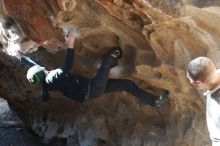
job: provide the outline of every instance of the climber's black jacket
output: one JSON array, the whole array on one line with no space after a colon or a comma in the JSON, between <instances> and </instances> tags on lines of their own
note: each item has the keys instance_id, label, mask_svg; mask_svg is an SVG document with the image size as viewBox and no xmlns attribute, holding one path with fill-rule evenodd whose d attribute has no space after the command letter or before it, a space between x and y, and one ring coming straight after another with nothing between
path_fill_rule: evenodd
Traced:
<instances>
[{"instance_id":1,"label":"climber's black jacket","mask_svg":"<svg viewBox=\"0 0 220 146\"><path fill-rule=\"evenodd\" d=\"M68 48L64 64L56 69L49 71L45 79L42 84L42 94L41 92L42 99L43 101L47 101L49 98L48 90L55 91L60 91L66 96L74 99L80 102L83 102L87 92L88 84L89 80L80 76L73 74L70 73L70 72L72 68L74 53L74 49L72 48ZM25 64L31 66L38 64L36 63L28 57L24 56L21 57L21 62ZM80 79L80 83L79 81Z\"/></svg>"}]
</instances>

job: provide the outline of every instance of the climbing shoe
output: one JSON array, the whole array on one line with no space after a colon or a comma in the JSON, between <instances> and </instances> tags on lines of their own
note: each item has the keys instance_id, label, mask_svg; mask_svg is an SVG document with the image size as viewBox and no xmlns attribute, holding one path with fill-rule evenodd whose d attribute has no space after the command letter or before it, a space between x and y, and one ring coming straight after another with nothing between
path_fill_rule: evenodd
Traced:
<instances>
[{"instance_id":1,"label":"climbing shoe","mask_svg":"<svg viewBox=\"0 0 220 146\"><path fill-rule=\"evenodd\" d=\"M122 57L122 53L123 53L121 48L120 47L116 47L111 51L110 56L116 59L120 59Z\"/></svg>"},{"instance_id":2,"label":"climbing shoe","mask_svg":"<svg viewBox=\"0 0 220 146\"><path fill-rule=\"evenodd\" d=\"M164 106L164 104L166 101L168 97L169 93L169 92L170 91L167 90L163 91L163 92L156 101L156 103L155 101L156 107L161 107L163 104Z\"/></svg>"}]
</instances>

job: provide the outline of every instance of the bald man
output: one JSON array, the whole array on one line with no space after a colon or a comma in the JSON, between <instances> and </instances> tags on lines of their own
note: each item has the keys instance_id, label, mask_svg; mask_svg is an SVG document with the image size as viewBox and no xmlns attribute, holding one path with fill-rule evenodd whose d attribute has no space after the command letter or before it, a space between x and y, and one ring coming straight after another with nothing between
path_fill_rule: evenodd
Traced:
<instances>
[{"instance_id":1,"label":"bald man","mask_svg":"<svg viewBox=\"0 0 220 146\"><path fill-rule=\"evenodd\" d=\"M220 70L216 68L214 64L209 58L205 57L198 57L191 61L188 66L187 71L187 78L189 79L190 83L197 87L200 87L208 91L203 94L208 97L207 98L206 103L206 114L207 124L210 135L210 137L212 141L212 146L220 146Z\"/></svg>"}]
</instances>

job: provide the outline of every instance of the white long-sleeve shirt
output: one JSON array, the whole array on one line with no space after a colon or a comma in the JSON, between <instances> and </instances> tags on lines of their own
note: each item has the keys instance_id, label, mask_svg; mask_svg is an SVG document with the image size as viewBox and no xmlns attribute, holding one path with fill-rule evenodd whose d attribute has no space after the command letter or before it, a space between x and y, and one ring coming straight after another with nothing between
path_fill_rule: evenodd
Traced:
<instances>
[{"instance_id":1,"label":"white long-sleeve shirt","mask_svg":"<svg viewBox=\"0 0 220 146\"><path fill-rule=\"evenodd\" d=\"M207 96L206 105L206 114L207 124L211 139L213 140L216 139L220 139L220 86L219 86L213 90L205 92L204 95Z\"/></svg>"}]
</instances>

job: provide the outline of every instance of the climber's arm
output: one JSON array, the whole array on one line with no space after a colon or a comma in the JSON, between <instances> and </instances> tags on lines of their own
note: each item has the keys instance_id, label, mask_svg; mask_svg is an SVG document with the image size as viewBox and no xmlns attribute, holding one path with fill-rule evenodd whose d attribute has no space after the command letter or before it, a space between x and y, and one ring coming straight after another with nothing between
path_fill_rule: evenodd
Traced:
<instances>
[{"instance_id":1,"label":"climber's arm","mask_svg":"<svg viewBox=\"0 0 220 146\"><path fill-rule=\"evenodd\" d=\"M65 39L68 46L67 52L64 64L61 66L61 68L62 70L67 72L71 70L72 68L73 62L74 52L74 48L73 48L77 33L76 35L76 32L71 32L65 36Z\"/></svg>"},{"instance_id":2,"label":"climber's arm","mask_svg":"<svg viewBox=\"0 0 220 146\"><path fill-rule=\"evenodd\" d=\"M24 55L22 55L20 59L21 62L25 65L29 67L31 67L35 65L39 65L38 64L28 57Z\"/></svg>"},{"instance_id":3,"label":"climber's arm","mask_svg":"<svg viewBox=\"0 0 220 146\"><path fill-rule=\"evenodd\" d=\"M74 49L73 48L69 48L68 47L67 52L64 64L60 67L63 71L67 72L71 70L72 68L74 53Z\"/></svg>"},{"instance_id":4,"label":"climber's arm","mask_svg":"<svg viewBox=\"0 0 220 146\"><path fill-rule=\"evenodd\" d=\"M15 50L14 53L15 53L15 57L21 61L21 63L30 68L31 67L35 65L39 65L37 63L23 53L17 50Z\"/></svg>"}]
</instances>

